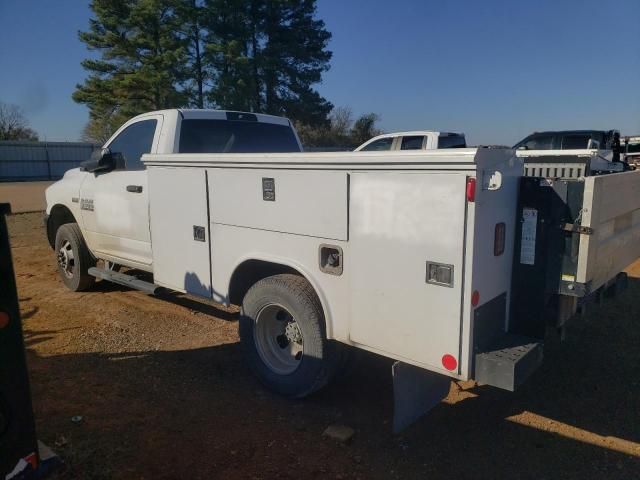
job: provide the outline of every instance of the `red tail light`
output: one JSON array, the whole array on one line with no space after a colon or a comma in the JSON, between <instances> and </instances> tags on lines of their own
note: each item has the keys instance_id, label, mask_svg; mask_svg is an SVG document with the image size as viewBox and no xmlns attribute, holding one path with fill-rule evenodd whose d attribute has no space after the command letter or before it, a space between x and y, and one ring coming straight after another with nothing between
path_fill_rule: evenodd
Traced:
<instances>
[{"instance_id":1,"label":"red tail light","mask_svg":"<svg viewBox=\"0 0 640 480\"><path fill-rule=\"evenodd\" d=\"M4 328L8 325L10 320L9 316L6 312L0 311L0 329Z\"/></svg>"},{"instance_id":2,"label":"red tail light","mask_svg":"<svg viewBox=\"0 0 640 480\"><path fill-rule=\"evenodd\" d=\"M480 299L480 295L478 291L476 290L477 291L473 291L471 299L471 304L474 308L475 307L479 304Z\"/></svg>"},{"instance_id":3,"label":"red tail light","mask_svg":"<svg viewBox=\"0 0 640 480\"><path fill-rule=\"evenodd\" d=\"M476 188L476 178L470 176L467 180L466 189L466 193L467 201L470 202L474 202L475 200Z\"/></svg>"}]
</instances>

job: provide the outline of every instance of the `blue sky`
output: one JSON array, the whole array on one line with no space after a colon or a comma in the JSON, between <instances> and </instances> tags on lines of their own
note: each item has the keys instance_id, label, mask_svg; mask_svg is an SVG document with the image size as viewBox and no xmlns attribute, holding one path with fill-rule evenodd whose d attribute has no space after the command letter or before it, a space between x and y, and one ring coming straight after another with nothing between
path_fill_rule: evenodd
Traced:
<instances>
[{"instance_id":1,"label":"blue sky","mask_svg":"<svg viewBox=\"0 0 640 480\"><path fill-rule=\"evenodd\" d=\"M464 131L471 143L510 144L534 130L570 128L618 128L624 133L640 133L640 0L597 1L593 0L467 0L449 1L318 0L318 13L334 36L329 48L334 52L331 68L318 90L335 105L351 106L355 114L373 111L380 115L383 130L428 129ZM77 140L87 119L87 110L70 99L75 85L86 77L79 62L89 54L77 38L77 31L87 28L90 10L83 0L0 0L0 101L21 105L43 140Z\"/></svg>"}]
</instances>

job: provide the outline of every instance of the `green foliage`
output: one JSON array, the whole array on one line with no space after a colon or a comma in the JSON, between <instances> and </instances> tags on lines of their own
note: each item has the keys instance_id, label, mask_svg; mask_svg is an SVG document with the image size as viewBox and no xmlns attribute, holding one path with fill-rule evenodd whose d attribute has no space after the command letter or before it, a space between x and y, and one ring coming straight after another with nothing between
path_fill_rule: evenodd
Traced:
<instances>
[{"instance_id":1,"label":"green foliage","mask_svg":"<svg viewBox=\"0 0 640 480\"><path fill-rule=\"evenodd\" d=\"M332 53L326 49L331 36L323 21L316 18L315 0L92 0L91 7L94 13L87 32L79 32L79 38L99 56L81 62L90 75L73 93L73 99L88 106L90 110L90 121L85 131L86 138L98 140L122 120L145 111L167 108L195 106L260 112L286 116L312 127L329 126L328 115L333 106L313 88L328 68Z\"/></svg>"},{"instance_id":2,"label":"green foliage","mask_svg":"<svg viewBox=\"0 0 640 480\"><path fill-rule=\"evenodd\" d=\"M38 136L36 132L29 127L28 122L20 108L14 105L6 104L0 101L0 141L6 141L10 140L15 141L38 141Z\"/></svg>"},{"instance_id":3,"label":"green foliage","mask_svg":"<svg viewBox=\"0 0 640 480\"><path fill-rule=\"evenodd\" d=\"M375 125L378 120L378 116L372 112L361 116L354 122L351 110L347 107L336 107L332 111L329 117L329 124L316 127L303 124L300 122L296 122L296 127L302 143L306 147L353 149L372 137L383 133Z\"/></svg>"},{"instance_id":4,"label":"green foliage","mask_svg":"<svg viewBox=\"0 0 640 480\"><path fill-rule=\"evenodd\" d=\"M358 146L373 137L380 134L380 130L376 128L375 124L379 120L379 116L374 113L368 113L357 119L352 128L351 135Z\"/></svg>"},{"instance_id":5,"label":"green foliage","mask_svg":"<svg viewBox=\"0 0 640 480\"><path fill-rule=\"evenodd\" d=\"M185 94L176 88L182 76L186 54L185 39L178 35L180 20L176 14L176 0L92 0L91 7L96 17L91 19L89 31L79 33L80 40L87 44L88 48L101 52L100 59L87 59L81 63L90 74L82 85L78 85L72 97L75 101L90 106L90 123L95 122L101 123L98 130L106 129L114 118L126 118L148 111L185 105ZM107 111L110 119L102 117Z\"/></svg>"}]
</instances>

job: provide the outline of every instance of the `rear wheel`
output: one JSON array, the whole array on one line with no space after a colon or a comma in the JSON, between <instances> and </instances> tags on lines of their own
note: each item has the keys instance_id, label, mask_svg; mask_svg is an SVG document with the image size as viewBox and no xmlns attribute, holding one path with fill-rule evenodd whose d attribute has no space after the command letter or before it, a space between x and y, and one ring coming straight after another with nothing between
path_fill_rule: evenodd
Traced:
<instances>
[{"instance_id":1,"label":"rear wheel","mask_svg":"<svg viewBox=\"0 0 640 480\"><path fill-rule=\"evenodd\" d=\"M243 301L239 327L241 341L250 366L262 382L269 388L283 395L299 398L308 395L324 386L334 374L339 359L334 344L326 339L323 311L316 293L308 282L300 276L289 274L282 274L266 278L256 283L246 294Z\"/></svg>"},{"instance_id":2,"label":"rear wheel","mask_svg":"<svg viewBox=\"0 0 640 480\"><path fill-rule=\"evenodd\" d=\"M88 269L95 265L95 261L92 257L83 239L80 229L76 223L68 223L59 227L56 234L55 245L59 275L66 286L73 291L81 291L89 288L95 283L95 277L88 274Z\"/></svg>"}]
</instances>

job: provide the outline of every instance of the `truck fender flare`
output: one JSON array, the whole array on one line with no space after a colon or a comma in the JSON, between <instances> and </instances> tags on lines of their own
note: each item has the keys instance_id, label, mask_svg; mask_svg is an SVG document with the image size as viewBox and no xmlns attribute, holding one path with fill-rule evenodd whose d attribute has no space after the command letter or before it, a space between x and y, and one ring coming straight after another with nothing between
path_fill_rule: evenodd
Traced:
<instances>
[{"instance_id":1,"label":"truck fender flare","mask_svg":"<svg viewBox=\"0 0 640 480\"><path fill-rule=\"evenodd\" d=\"M320 300L324 315L326 332L327 338L331 339L333 330L332 325L332 318L327 299L321 287L312 274L299 263L293 261L289 258L276 256L268 254L255 254L249 254L238 259L233 268L227 286L226 303L241 302L241 298L234 294L233 289L238 289L234 286L234 282L238 281L237 273L242 271L243 266L247 266L253 262L260 264L265 267L264 274L255 276L243 290L242 295L255 283L263 278L280 273L294 273L299 275L306 279L312 287ZM270 273L268 267L272 267Z\"/></svg>"},{"instance_id":2,"label":"truck fender flare","mask_svg":"<svg viewBox=\"0 0 640 480\"><path fill-rule=\"evenodd\" d=\"M59 227L64 224L69 223L77 223L77 220L71 211L65 204L57 203L51 207L48 213L44 216L45 227L48 241L51 248L54 248L56 234Z\"/></svg>"}]
</instances>

